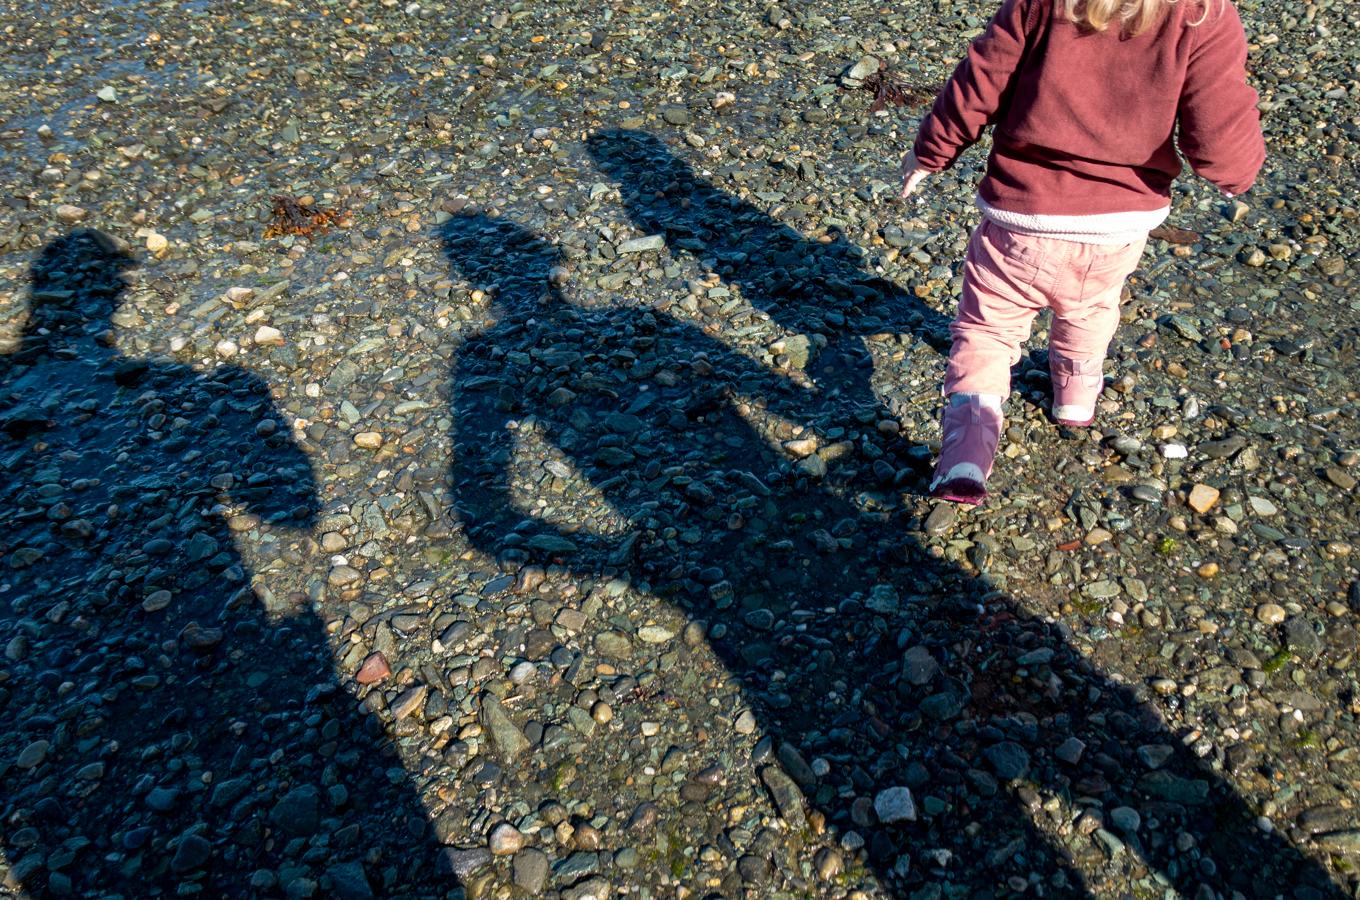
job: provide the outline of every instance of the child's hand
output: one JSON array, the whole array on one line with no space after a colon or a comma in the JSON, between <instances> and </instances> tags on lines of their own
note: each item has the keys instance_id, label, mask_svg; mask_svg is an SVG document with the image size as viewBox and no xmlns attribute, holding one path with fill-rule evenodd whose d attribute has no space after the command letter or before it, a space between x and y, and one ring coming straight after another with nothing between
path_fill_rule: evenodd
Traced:
<instances>
[{"instance_id":1,"label":"child's hand","mask_svg":"<svg viewBox=\"0 0 1360 900\"><path fill-rule=\"evenodd\" d=\"M920 166L913 149L908 151L902 161L901 169L902 179L902 187L900 196L904 198L912 194L930 172Z\"/></svg>"}]
</instances>

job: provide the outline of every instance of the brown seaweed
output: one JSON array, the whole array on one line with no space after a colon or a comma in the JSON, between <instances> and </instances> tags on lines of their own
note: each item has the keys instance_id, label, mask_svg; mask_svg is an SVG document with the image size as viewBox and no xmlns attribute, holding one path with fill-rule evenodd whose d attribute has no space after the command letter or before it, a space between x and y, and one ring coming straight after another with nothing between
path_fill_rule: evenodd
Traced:
<instances>
[{"instance_id":1,"label":"brown seaweed","mask_svg":"<svg viewBox=\"0 0 1360 900\"><path fill-rule=\"evenodd\" d=\"M337 210L301 202L298 198L286 195L275 195L272 199L271 221L265 232L266 238L284 235L298 235L310 237L317 233L326 233L331 226L344 224L342 214Z\"/></svg>"},{"instance_id":2,"label":"brown seaweed","mask_svg":"<svg viewBox=\"0 0 1360 900\"><path fill-rule=\"evenodd\" d=\"M896 77L890 72L886 62L880 61L879 69L863 80L860 89L874 93L874 100L870 107L870 114L875 113L890 104L897 107L923 104L931 101L937 92L937 88L911 84Z\"/></svg>"}]
</instances>

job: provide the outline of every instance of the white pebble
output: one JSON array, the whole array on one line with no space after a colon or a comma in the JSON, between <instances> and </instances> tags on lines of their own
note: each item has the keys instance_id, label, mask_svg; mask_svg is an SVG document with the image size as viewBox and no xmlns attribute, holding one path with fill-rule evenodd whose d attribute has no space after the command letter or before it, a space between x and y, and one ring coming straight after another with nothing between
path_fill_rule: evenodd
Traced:
<instances>
[{"instance_id":1,"label":"white pebble","mask_svg":"<svg viewBox=\"0 0 1360 900\"><path fill-rule=\"evenodd\" d=\"M1188 451L1185 445L1173 443L1164 445L1160 448L1162 456L1167 459L1184 459L1188 457Z\"/></svg>"},{"instance_id":2,"label":"white pebble","mask_svg":"<svg viewBox=\"0 0 1360 900\"><path fill-rule=\"evenodd\" d=\"M735 729L739 734L748 735L753 733L756 729L756 720L754 715L748 710L744 710L737 718L735 724Z\"/></svg>"},{"instance_id":3,"label":"white pebble","mask_svg":"<svg viewBox=\"0 0 1360 900\"><path fill-rule=\"evenodd\" d=\"M896 786L884 790L878 793L874 801L874 809L880 821L886 823L892 823L902 821L917 821L917 811L911 794L908 788L904 786Z\"/></svg>"},{"instance_id":4,"label":"white pebble","mask_svg":"<svg viewBox=\"0 0 1360 900\"><path fill-rule=\"evenodd\" d=\"M257 345L281 346L285 343L283 335L278 329L271 326L263 325L258 328L254 336L254 343Z\"/></svg>"}]
</instances>

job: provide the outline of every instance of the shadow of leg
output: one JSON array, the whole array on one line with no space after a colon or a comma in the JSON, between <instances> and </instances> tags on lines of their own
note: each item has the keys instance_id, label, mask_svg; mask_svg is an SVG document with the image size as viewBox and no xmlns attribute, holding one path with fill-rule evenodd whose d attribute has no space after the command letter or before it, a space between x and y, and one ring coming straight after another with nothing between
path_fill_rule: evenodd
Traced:
<instances>
[{"instance_id":1,"label":"shadow of leg","mask_svg":"<svg viewBox=\"0 0 1360 900\"><path fill-rule=\"evenodd\" d=\"M832 471L821 482L770 446L721 388L744 369L720 344L688 327L627 308L579 310L544 285L557 256L552 248L512 224L470 215L452 222L443 235L454 268L479 284L493 284L502 307L498 324L463 347L450 390L458 433L452 477L473 543L513 572L555 562L580 579L623 574L640 592L666 597L698 625L696 643L675 651L677 672L701 667L710 650L737 681L768 738L752 746L748 775L768 790L789 829L836 828L841 846L818 856L831 870L862 858L898 896L931 896L940 889L1101 896L1144 866L1164 883L1190 894L1235 886L1241 873L1218 855L1225 841L1270 859L1252 873L1262 885L1314 884L1323 897L1336 895L1323 872L1280 838L1256 832L1230 785L1197 764L1147 705L1085 663L1060 630L1028 615L1018 603L918 546L891 515L848 503ZM531 514L537 460L519 456L509 420L528 422L630 529L618 538L589 530L608 518L574 510L572 531ZM851 456L901 461L907 450L875 432L850 432ZM551 356L573 366L564 380L547 379L525 362ZM612 373L575 364L589 357L635 361L637 367ZM840 397L872 404L866 386L836 384ZM617 685L584 677L577 689L604 692ZM864 372L853 364L827 370L853 380ZM742 871L768 878L758 859ZM571 656L588 664L591 650L585 645ZM1126 808L1149 827L1130 827Z\"/></svg>"}]
</instances>

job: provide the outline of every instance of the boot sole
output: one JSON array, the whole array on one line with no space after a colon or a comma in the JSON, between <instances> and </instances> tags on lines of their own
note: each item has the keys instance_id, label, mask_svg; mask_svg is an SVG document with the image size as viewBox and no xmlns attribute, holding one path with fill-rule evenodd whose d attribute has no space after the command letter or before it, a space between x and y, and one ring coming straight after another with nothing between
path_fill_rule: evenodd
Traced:
<instances>
[{"instance_id":1,"label":"boot sole","mask_svg":"<svg viewBox=\"0 0 1360 900\"><path fill-rule=\"evenodd\" d=\"M987 498L988 492L984 484L971 479L956 479L938 485L931 490L931 496L935 498L972 506L981 505Z\"/></svg>"}]
</instances>

